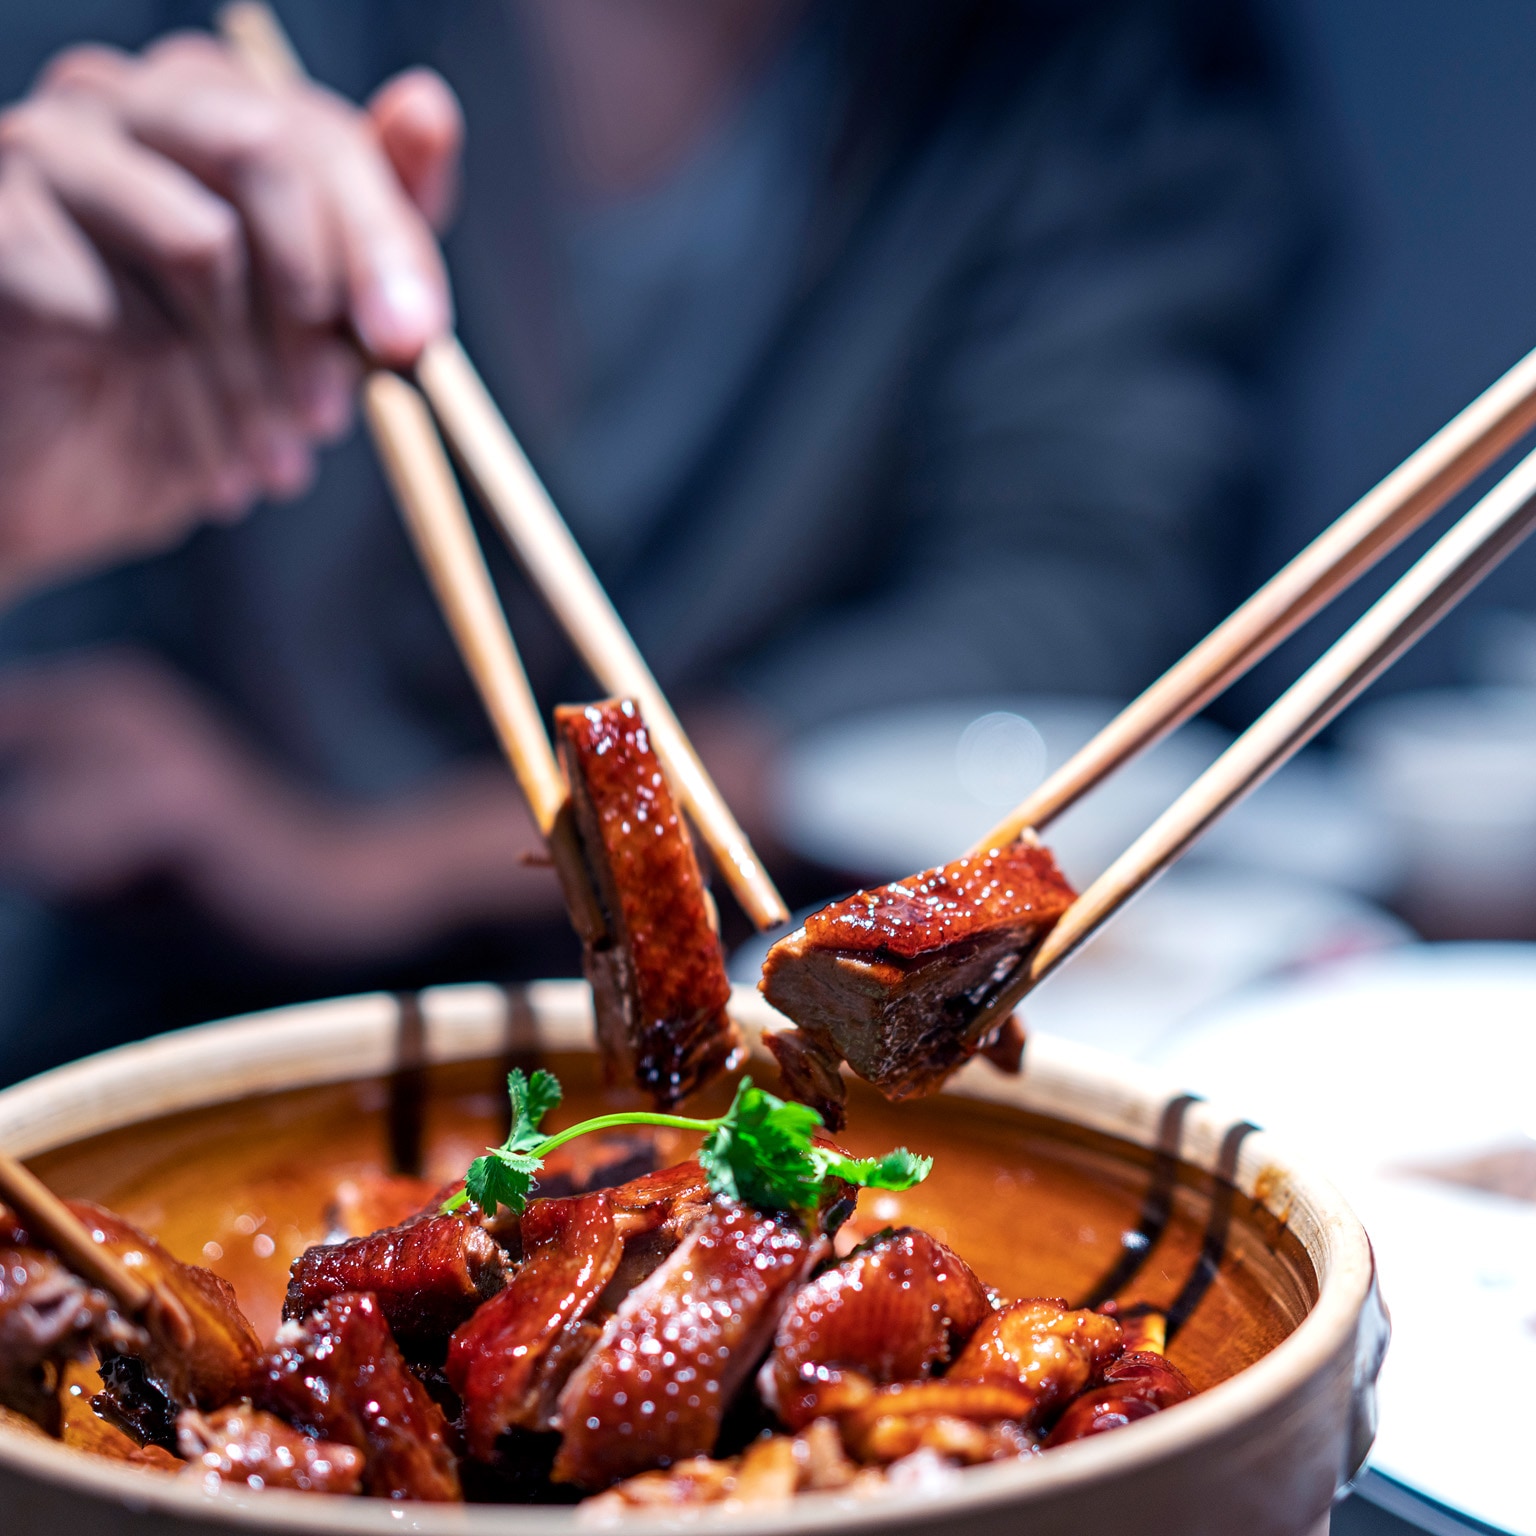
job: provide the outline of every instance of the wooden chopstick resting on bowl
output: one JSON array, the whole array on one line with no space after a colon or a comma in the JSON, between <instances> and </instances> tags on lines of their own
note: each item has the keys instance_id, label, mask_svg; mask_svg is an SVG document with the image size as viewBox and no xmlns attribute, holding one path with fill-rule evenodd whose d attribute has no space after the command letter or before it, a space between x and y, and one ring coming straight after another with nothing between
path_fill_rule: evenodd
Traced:
<instances>
[{"instance_id":1,"label":"wooden chopstick resting on bowl","mask_svg":"<svg viewBox=\"0 0 1536 1536\"><path fill-rule=\"evenodd\" d=\"M747 915L760 930L788 921L787 907L697 753L583 553L459 342L451 335L429 345L417 363L415 374L456 454L527 573L604 689L637 702L653 745L673 787ZM234 0L217 13L220 33L260 78L275 86L303 77L303 69L273 10L259 0Z\"/></svg>"},{"instance_id":2,"label":"wooden chopstick resting on bowl","mask_svg":"<svg viewBox=\"0 0 1536 1536\"><path fill-rule=\"evenodd\" d=\"M1536 351L1530 352L1411 455L1166 672L974 846L977 854L1015 840L1027 828L1041 829L1126 762L1152 746L1209 703L1435 514L1445 503L1536 425Z\"/></svg>"},{"instance_id":3,"label":"wooden chopstick resting on bowl","mask_svg":"<svg viewBox=\"0 0 1536 1536\"><path fill-rule=\"evenodd\" d=\"M1430 629L1536 528L1536 456L1533 452L1487 493L1072 904L1036 951L1026 971L988 1006L987 1015L1003 1019L1022 997L1085 942L1128 901L1173 863L1212 823L1261 784Z\"/></svg>"},{"instance_id":4,"label":"wooden chopstick resting on bowl","mask_svg":"<svg viewBox=\"0 0 1536 1536\"><path fill-rule=\"evenodd\" d=\"M96 1241L87 1225L18 1160L0 1151L0 1196L21 1220L31 1238L51 1248L78 1276L111 1295L125 1314L140 1318L155 1312L173 1337L189 1345L194 1340L191 1320L178 1299L158 1290L132 1271L120 1257Z\"/></svg>"}]
</instances>

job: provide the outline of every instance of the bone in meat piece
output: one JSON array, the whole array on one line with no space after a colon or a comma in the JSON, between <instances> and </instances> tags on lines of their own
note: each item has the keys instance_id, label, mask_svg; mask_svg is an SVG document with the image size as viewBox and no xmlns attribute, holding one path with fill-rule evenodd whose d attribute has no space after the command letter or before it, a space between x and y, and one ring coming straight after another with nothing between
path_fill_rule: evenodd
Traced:
<instances>
[{"instance_id":1,"label":"bone in meat piece","mask_svg":"<svg viewBox=\"0 0 1536 1536\"><path fill-rule=\"evenodd\" d=\"M725 1069L739 1047L739 1035L725 1012L730 989L719 941L710 923L706 892L692 842L635 704L627 700L556 709L556 734L583 845L605 913L608 931L603 943L584 946L584 968L592 988L600 1047L610 1082L630 1079L664 1107L685 1098Z\"/></svg>"},{"instance_id":2,"label":"bone in meat piece","mask_svg":"<svg viewBox=\"0 0 1536 1536\"><path fill-rule=\"evenodd\" d=\"M308 1249L293 1264L283 1311L285 1320L299 1319L335 1294L366 1291L374 1295L397 1339L405 1344L443 1339L507 1283L502 1250L480 1224L476 1214L424 1216L371 1235Z\"/></svg>"},{"instance_id":3,"label":"bone in meat piece","mask_svg":"<svg viewBox=\"0 0 1536 1536\"><path fill-rule=\"evenodd\" d=\"M1125 1354L1106 1369L1100 1382L1083 1390L1069 1405L1045 1442L1047 1448L1117 1429L1191 1398L1194 1390L1180 1371L1161 1355L1149 1351Z\"/></svg>"},{"instance_id":4,"label":"bone in meat piece","mask_svg":"<svg viewBox=\"0 0 1536 1536\"><path fill-rule=\"evenodd\" d=\"M372 1497L458 1503L463 1498L457 1468L447 1444L445 1415L406 1365L376 1299L366 1293L334 1296L301 1323L286 1323L278 1333L275 1351L261 1362L252 1393L255 1405L323 1439L351 1446L364 1453L363 1490Z\"/></svg>"},{"instance_id":5,"label":"bone in meat piece","mask_svg":"<svg viewBox=\"0 0 1536 1536\"><path fill-rule=\"evenodd\" d=\"M174 1444L174 1416L182 1407L217 1408L245 1392L262 1351L258 1339L238 1305L232 1286L208 1269L180 1262L147 1234L115 1214L87 1201L72 1200L66 1203L100 1241L149 1284L178 1302L190 1324L190 1338L178 1337L174 1321L152 1307L139 1338L116 1355L102 1355L102 1373L109 1398L118 1398L117 1414L136 1428L141 1416L159 1421L161 1430L139 1429L143 1438ZM155 1402L124 1400L143 1395Z\"/></svg>"},{"instance_id":6,"label":"bone in meat piece","mask_svg":"<svg viewBox=\"0 0 1536 1536\"><path fill-rule=\"evenodd\" d=\"M985 1289L963 1260L931 1236L915 1229L903 1229L874 1239L796 1291L779 1325L773 1353L758 1378L761 1395L790 1429L799 1429L818 1417L846 1412L871 1398L878 1386L927 1377L966 1341L991 1310Z\"/></svg>"},{"instance_id":7,"label":"bone in meat piece","mask_svg":"<svg viewBox=\"0 0 1536 1536\"><path fill-rule=\"evenodd\" d=\"M568 1353L559 1349L563 1337L577 1330L618 1266L622 1248L608 1192L530 1203L522 1218L524 1262L504 1292L484 1304L453 1334L444 1373L464 1403L464 1429L468 1453L478 1460L491 1461L500 1435L510 1428L546 1429L562 1377L552 1393L545 1373Z\"/></svg>"},{"instance_id":8,"label":"bone in meat piece","mask_svg":"<svg viewBox=\"0 0 1536 1536\"><path fill-rule=\"evenodd\" d=\"M790 1292L826 1250L826 1239L808 1234L797 1220L718 1200L656 1272L627 1296L563 1392L558 1409L564 1433L552 1474L555 1480L597 1490L633 1474L713 1451L724 1413L772 1337Z\"/></svg>"},{"instance_id":9,"label":"bone in meat piece","mask_svg":"<svg viewBox=\"0 0 1536 1536\"><path fill-rule=\"evenodd\" d=\"M213 1474L223 1481L245 1483L258 1488L286 1488L300 1491L349 1495L361 1492L364 1454L352 1446L316 1439L288 1425L274 1415L241 1402L206 1416L194 1410L185 1410L178 1420L178 1447L191 1472L203 1478Z\"/></svg>"},{"instance_id":10,"label":"bone in meat piece","mask_svg":"<svg viewBox=\"0 0 1536 1536\"><path fill-rule=\"evenodd\" d=\"M990 1040L996 1026L978 1026L978 1017L1071 904L1075 894L1045 848L1017 843L833 903L769 950L760 987L770 1003L796 1023L803 1038L796 1047L820 1055L820 1066L841 1060L894 1101L931 1092Z\"/></svg>"},{"instance_id":11,"label":"bone in meat piece","mask_svg":"<svg viewBox=\"0 0 1536 1536\"><path fill-rule=\"evenodd\" d=\"M962 1459L990 1459L991 1451L978 1456L964 1449L974 1437L957 1427L962 1424L993 1426L1006 1421L1021 1430L1033 1430L1052 1408L1074 1396L1123 1350L1123 1335L1118 1321L1100 1312L1069 1308L1062 1300L1022 1300L988 1315L943 1379L895 1384L885 1388L843 1418L842 1427L849 1450L861 1461L891 1462L925 1447Z\"/></svg>"}]
</instances>

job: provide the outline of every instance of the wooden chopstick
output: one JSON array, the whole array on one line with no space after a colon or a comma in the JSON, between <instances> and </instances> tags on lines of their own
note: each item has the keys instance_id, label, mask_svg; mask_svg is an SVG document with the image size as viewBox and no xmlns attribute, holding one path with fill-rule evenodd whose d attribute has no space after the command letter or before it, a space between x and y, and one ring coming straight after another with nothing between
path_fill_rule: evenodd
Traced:
<instances>
[{"instance_id":1,"label":"wooden chopstick","mask_svg":"<svg viewBox=\"0 0 1536 1536\"><path fill-rule=\"evenodd\" d=\"M541 833L549 836L568 791L448 459L425 401L409 382L383 370L367 377L363 389L364 409L373 440L421 562Z\"/></svg>"},{"instance_id":2,"label":"wooden chopstick","mask_svg":"<svg viewBox=\"0 0 1536 1536\"><path fill-rule=\"evenodd\" d=\"M635 699L668 778L746 913L760 930L788 921L787 907L690 741L623 623L490 394L457 339L451 336L429 345L418 362L415 373L455 453L528 574L605 690ZM233 0L218 11L218 31L266 84L281 85L303 77L304 70L272 9L261 0Z\"/></svg>"},{"instance_id":3,"label":"wooden chopstick","mask_svg":"<svg viewBox=\"0 0 1536 1536\"><path fill-rule=\"evenodd\" d=\"M1414 452L1143 693L975 845L977 854L1012 841L1026 828L1042 828L1127 761L1149 748L1210 702L1430 518L1452 497L1536 425L1536 351L1532 351Z\"/></svg>"},{"instance_id":4,"label":"wooden chopstick","mask_svg":"<svg viewBox=\"0 0 1536 1536\"><path fill-rule=\"evenodd\" d=\"M147 1311L155 1294L153 1287L126 1267L119 1257L95 1241L89 1228L66 1205L18 1160L0 1151L0 1196L15 1212L33 1239L53 1250L78 1275L114 1297L127 1314L138 1316Z\"/></svg>"},{"instance_id":5,"label":"wooden chopstick","mask_svg":"<svg viewBox=\"0 0 1536 1536\"><path fill-rule=\"evenodd\" d=\"M1169 866L1219 817L1258 787L1433 626L1536 528L1536 455L1527 456L1448 531L1142 835L1073 903L1033 956L1026 972L988 1006L987 1017L1004 1018L1022 997L1087 941L1106 921Z\"/></svg>"},{"instance_id":6,"label":"wooden chopstick","mask_svg":"<svg viewBox=\"0 0 1536 1536\"><path fill-rule=\"evenodd\" d=\"M451 335L429 344L417 364L417 379L431 403L450 445L522 564L599 682L611 692L637 701L655 749L674 788L745 912L761 930L788 921L788 909L704 766L618 614L460 343Z\"/></svg>"},{"instance_id":7,"label":"wooden chopstick","mask_svg":"<svg viewBox=\"0 0 1536 1536\"><path fill-rule=\"evenodd\" d=\"M426 403L411 383L385 370L369 374L363 388L365 412L376 449L424 569L535 820L548 845L575 927L584 941L595 941L606 928L581 848L567 789L446 452Z\"/></svg>"}]
</instances>

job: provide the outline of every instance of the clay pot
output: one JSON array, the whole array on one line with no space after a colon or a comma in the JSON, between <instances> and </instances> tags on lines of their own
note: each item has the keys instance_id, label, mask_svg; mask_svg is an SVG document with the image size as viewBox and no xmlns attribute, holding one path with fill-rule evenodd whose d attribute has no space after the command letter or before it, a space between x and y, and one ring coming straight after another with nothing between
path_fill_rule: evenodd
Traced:
<instances>
[{"instance_id":1,"label":"clay pot","mask_svg":"<svg viewBox=\"0 0 1536 1536\"><path fill-rule=\"evenodd\" d=\"M1183 1296L1189 1320L1171 1352L1204 1389L1191 1402L1122 1430L1019 1462L995 1463L863 1498L815 1494L775 1508L701 1511L690 1523L737 1533L915 1532L1048 1536L1323 1536L1336 1492L1360 1466L1372 1435L1374 1383L1387 1337L1368 1238L1335 1189L1241 1120L1181 1096L1140 1068L1060 1040L1032 1035L1018 1076L974 1062L939 1099L893 1107L862 1093L852 1103L850 1139L891 1140L939 1154L935 1176L897 1218L947 1226L947 1236L991 1282L1014 1294L1065 1294L1078 1301L1106 1282L1163 1306ZM92 1196L136 1216L190 1260L195 1199L237 1209L240 1179L256 1178L274 1157L323 1182L343 1167L425 1153L450 1158L485 1138L508 1060L553 1059L570 1092L596 1094L588 998L581 984L552 981L509 992L487 986L437 989L408 1002L379 994L308 1005L191 1029L99 1055L0 1092L0 1147L25 1158L63 1194ZM403 1505L249 1489L127 1467L0 1427L0 1522L7 1532L107 1536L257 1532L568 1533L583 1526L572 1508ZM210 1243L203 1258L241 1283L260 1258L278 1282L290 1247L313 1238L265 1213L248 1254ZM738 992L733 1010L752 1035L775 1017L753 993ZM625 1529L677 1528L637 1512ZM759 1055L748 1066L769 1084L775 1069Z\"/></svg>"}]
</instances>

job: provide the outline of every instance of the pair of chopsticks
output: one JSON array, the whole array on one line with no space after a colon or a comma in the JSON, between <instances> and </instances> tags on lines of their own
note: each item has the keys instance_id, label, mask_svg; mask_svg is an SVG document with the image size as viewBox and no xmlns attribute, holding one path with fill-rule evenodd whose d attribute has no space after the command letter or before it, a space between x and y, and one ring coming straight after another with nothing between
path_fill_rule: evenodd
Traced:
<instances>
[{"instance_id":1,"label":"pair of chopsticks","mask_svg":"<svg viewBox=\"0 0 1536 1536\"><path fill-rule=\"evenodd\" d=\"M1047 825L1108 776L1191 717L1356 581L1536 425L1536 355L1534 350L1442 428L1159 679L975 846L975 853L998 847ZM987 1007L987 1017L1001 1018L1178 857L1214 822L1267 779L1433 626L1536 527L1536 456L1535 452L1521 461L1443 536L1072 904L1017 978Z\"/></svg>"},{"instance_id":2,"label":"pair of chopsticks","mask_svg":"<svg viewBox=\"0 0 1536 1536\"><path fill-rule=\"evenodd\" d=\"M567 789L432 412L529 575L604 688L636 700L668 779L747 914L760 929L786 922L789 913L552 501L459 343L449 336L428 347L415 367L418 388L394 373L374 368L363 385L364 411L373 440L426 574L555 865L574 924L584 941L602 936L605 922L576 833ZM77 1274L111 1294L128 1315L154 1320L189 1348L192 1322L176 1298L148 1283L94 1238L89 1228L19 1161L0 1151L0 1194L34 1237L52 1247ZM257 76L278 87L303 77L302 67L269 6L238 0L219 13L219 30Z\"/></svg>"},{"instance_id":3,"label":"pair of chopsticks","mask_svg":"<svg viewBox=\"0 0 1536 1536\"><path fill-rule=\"evenodd\" d=\"M365 414L381 460L444 614L554 861L579 930L597 909L568 824L567 790L441 439L439 427L530 578L601 685L612 694L635 699L667 778L744 910L760 930L787 921L787 909L557 509L458 340L450 335L427 346L414 368L415 385L388 371L372 370L364 383ZM256 76L277 88L303 78L303 69L271 8L257 0L236 0L218 12L218 30Z\"/></svg>"}]
</instances>

